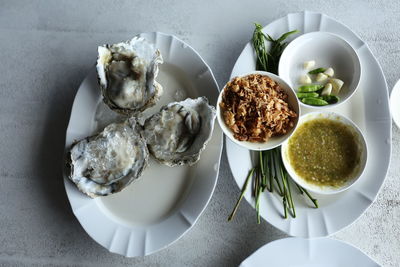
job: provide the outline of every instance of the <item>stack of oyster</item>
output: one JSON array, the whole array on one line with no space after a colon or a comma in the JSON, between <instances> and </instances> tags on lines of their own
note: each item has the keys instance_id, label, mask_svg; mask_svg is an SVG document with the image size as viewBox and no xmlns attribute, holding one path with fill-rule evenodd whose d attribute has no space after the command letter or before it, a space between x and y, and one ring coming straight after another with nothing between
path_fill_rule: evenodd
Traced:
<instances>
[{"instance_id":1,"label":"stack of oyster","mask_svg":"<svg viewBox=\"0 0 400 267\"><path fill-rule=\"evenodd\" d=\"M68 162L70 169L69 178L75 183L79 190L91 197L104 196L119 192L140 176L147 165L150 153L158 162L172 167L185 164L192 165L198 161L202 151L211 137L215 118L215 108L208 104L208 100L204 97L171 103L161 108L159 112L149 117L141 124L137 121L138 114L157 102L162 94L162 86L155 80L158 73L158 66L163 60L159 50L142 38L134 37L131 41L110 45L105 45L98 48L97 72L104 103L112 110L126 116L125 121L113 123L105 127L103 131L93 136L88 137L73 144L69 151Z\"/></svg>"}]
</instances>

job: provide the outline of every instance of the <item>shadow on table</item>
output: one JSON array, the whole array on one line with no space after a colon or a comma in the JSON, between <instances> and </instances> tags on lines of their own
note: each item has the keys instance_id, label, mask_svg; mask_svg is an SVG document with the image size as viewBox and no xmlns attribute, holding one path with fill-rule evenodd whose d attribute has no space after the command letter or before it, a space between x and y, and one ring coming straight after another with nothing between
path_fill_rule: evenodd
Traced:
<instances>
[{"instance_id":1,"label":"shadow on table","mask_svg":"<svg viewBox=\"0 0 400 267\"><path fill-rule=\"evenodd\" d=\"M80 84L91 69L75 67L66 67L61 70L53 70L57 76L56 85L48 88L52 91L48 99L46 117L44 121L41 139L38 145L39 152L34 160L37 167L35 176L39 178L38 184L32 190L38 190L44 203L45 215L54 226L50 232L53 236L52 242L58 254L61 265L67 262L79 264L93 264L93 261L98 260L100 255L105 255L107 251L91 239L85 232L74 215L68 200L64 185L63 173L65 164L64 162L64 155L66 132L74 99ZM110 254L107 257L111 259L123 257ZM71 261L70 255L75 258Z\"/></svg>"},{"instance_id":2,"label":"shadow on table","mask_svg":"<svg viewBox=\"0 0 400 267\"><path fill-rule=\"evenodd\" d=\"M38 176L41 179L39 188L43 190L42 194L47 201L47 205L51 210L53 217L58 216L55 220L62 218L63 222L67 221L71 221L77 222L70 207L64 187L63 173L63 157L66 131L74 98L80 83L84 79L85 71L73 72L68 75L58 77L57 84L51 90L50 102L46 104L48 108L39 146L40 150L35 160L37 168Z\"/></svg>"}]
</instances>

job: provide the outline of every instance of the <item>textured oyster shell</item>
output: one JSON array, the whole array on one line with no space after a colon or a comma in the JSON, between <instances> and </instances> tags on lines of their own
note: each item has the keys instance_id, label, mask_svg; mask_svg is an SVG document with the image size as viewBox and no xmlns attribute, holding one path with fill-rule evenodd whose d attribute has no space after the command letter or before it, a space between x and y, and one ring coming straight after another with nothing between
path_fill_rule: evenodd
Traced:
<instances>
[{"instance_id":1,"label":"textured oyster shell","mask_svg":"<svg viewBox=\"0 0 400 267\"><path fill-rule=\"evenodd\" d=\"M208 104L208 100L204 97L200 97L196 99L187 99L183 101L171 103L161 108L160 111L147 119L144 124L144 134L150 153L160 162L169 166L173 166L187 164L192 165L198 161L201 153L210 139L212 134L216 113L214 107Z\"/></svg>"},{"instance_id":2,"label":"textured oyster shell","mask_svg":"<svg viewBox=\"0 0 400 267\"><path fill-rule=\"evenodd\" d=\"M119 113L127 115L131 115L144 110L156 103L162 93L162 86L154 80L158 74L158 65L164 62L159 50L149 43L143 38L135 37L129 41L111 45L98 46L97 74L103 97L103 101L113 110Z\"/></svg>"},{"instance_id":3,"label":"textured oyster shell","mask_svg":"<svg viewBox=\"0 0 400 267\"><path fill-rule=\"evenodd\" d=\"M141 129L134 119L130 119L120 123L113 123L104 128L104 130L98 134L79 141L72 145L68 157L68 161L70 168L70 173L69 178L75 183L79 190L91 197L103 196L119 192L140 176L147 165L149 153L144 139L141 134Z\"/></svg>"}]
</instances>

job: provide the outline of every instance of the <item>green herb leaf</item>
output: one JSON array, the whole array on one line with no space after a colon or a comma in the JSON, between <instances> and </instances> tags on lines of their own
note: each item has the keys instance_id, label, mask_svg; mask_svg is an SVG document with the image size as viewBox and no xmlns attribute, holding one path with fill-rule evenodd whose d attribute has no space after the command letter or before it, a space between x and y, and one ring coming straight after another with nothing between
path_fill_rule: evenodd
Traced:
<instances>
[{"instance_id":1,"label":"green herb leaf","mask_svg":"<svg viewBox=\"0 0 400 267\"><path fill-rule=\"evenodd\" d=\"M277 39L277 43L278 41L279 43L285 40L289 35L294 34L298 32L298 30L294 30L283 34L280 38Z\"/></svg>"}]
</instances>

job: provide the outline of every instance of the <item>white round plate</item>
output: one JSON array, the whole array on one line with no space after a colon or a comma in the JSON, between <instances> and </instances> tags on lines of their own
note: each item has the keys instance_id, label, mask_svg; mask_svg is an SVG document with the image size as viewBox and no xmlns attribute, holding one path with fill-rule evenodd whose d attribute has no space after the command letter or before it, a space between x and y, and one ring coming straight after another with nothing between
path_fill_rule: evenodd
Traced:
<instances>
[{"instance_id":1,"label":"white round plate","mask_svg":"<svg viewBox=\"0 0 400 267\"><path fill-rule=\"evenodd\" d=\"M202 154L199 162L193 166L168 167L151 160L149 165L143 173L142 177L134 182L121 192L109 196L92 199L77 190L76 186L65 176L64 181L66 190L73 212L87 233L97 242L109 251L130 257L148 255L166 247L177 240L192 227L203 211L211 198L217 181L220 158L222 147L222 132L216 122L212 137ZM144 33L140 35L153 44L160 50L164 60L157 79L163 86L164 92L156 106L146 110L146 114L151 114L157 112L161 106L174 101L179 101L189 97L206 96L211 104L215 106L219 93L219 88L211 70L197 52L184 42L173 36L161 33ZM95 69L93 68L81 85L75 98L66 135L66 151L71 146L72 142L94 134L119 117L102 102Z\"/></svg>"},{"instance_id":2,"label":"white round plate","mask_svg":"<svg viewBox=\"0 0 400 267\"><path fill-rule=\"evenodd\" d=\"M400 81L399 79L393 88L390 97L390 104L391 112L393 120L399 129L400 127Z\"/></svg>"},{"instance_id":3,"label":"white round plate","mask_svg":"<svg viewBox=\"0 0 400 267\"><path fill-rule=\"evenodd\" d=\"M361 80L357 92L345 103L336 108L326 109L326 111L336 112L350 119L358 126L365 136L369 153L367 163L363 174L355 185L347 191L330 196L313 194L319 201L319 208L315 209L309 201L294 190L292 194L295 202L297 218L283 219L283 211L281 198L277 194L263 193L260 198L260 214L264 219L277 228L292 236L309 237L329 236L354 222L369 207L376 197L387 173L391 152L391 123L387 85L381 68L377 61L366 44L354 33L347 27L335 20L323 14L305 11L305 12L290 14L273 22L263 29L275 39L287 31L296 29L303 33L318 31L331 32L345 39L357 52L360 58L362 69ZM252 167L252 156L249 150L240 147L227 139L226 144L227 156L232 173L239 187L242 187L249 171ZM248 43L239 57L233 69L231 76L255 70L255 55L252 45ZM245 195L246 200L254 207L254 199L249 189ZM311 108L301 107L301 115L315 110ZM300 34L296 34L287 40L291 41Z\"/></svg>"},{"instance_id":4,"label":"white round plate","mask_svg":"<svg viewBox=\"0 0 400 267\"><path fill-rule=\"evenodd\" d=\"M287 267L291 266L302 267L351 267L355 266L372 267L377 267L381 266L357 248L344 242L328 238L309 239L297 238L285 238L268 243L256 251L240 264L240 267L256 267L260 266L281 267Z\"/></svg>"}]
</instances>

